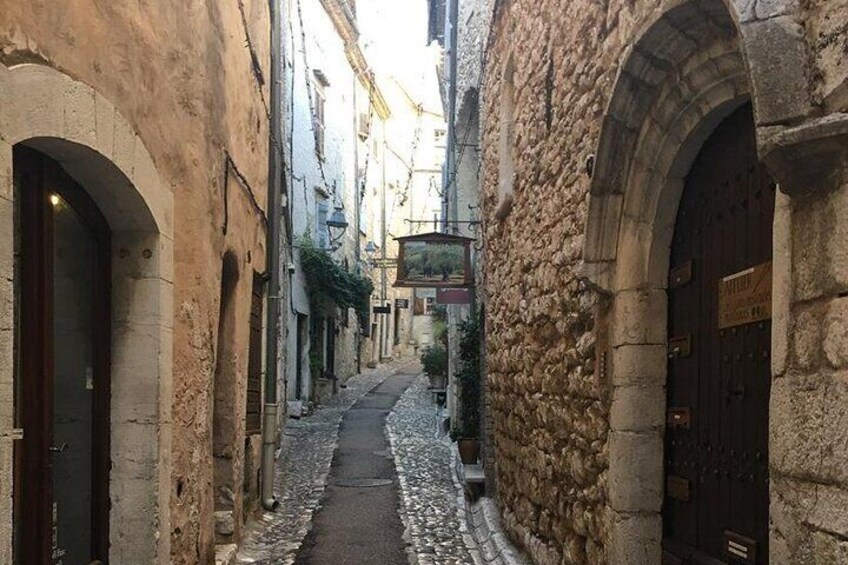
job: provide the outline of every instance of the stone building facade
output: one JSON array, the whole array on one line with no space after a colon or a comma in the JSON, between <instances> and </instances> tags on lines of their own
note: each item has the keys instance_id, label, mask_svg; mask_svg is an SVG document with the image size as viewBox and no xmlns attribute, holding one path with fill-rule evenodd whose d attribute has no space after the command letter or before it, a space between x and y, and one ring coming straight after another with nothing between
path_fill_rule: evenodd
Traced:
<instances>
[{"instance_id":1,"label":"stone building facade","mask_svg":"<svg viewBox=\"0 0 848 565\"><path fill-rule=\"evenodd\" d=\"M214 560L214 544L237 541L246 518L258 504L258 403L247 402L261 378L261 348L268 164L269 13L267 3L252 0L243 2L1 2L0 7L0 291L0 492L0 563L100 560L116 563L208 563Z\"/></svg>"},{"instance_id":2,"label":"stone building facade","mask_svg":"<svg viewBox=\"0 0 848 565\"><path fill-rule=\"evenodd\" d=\"M848 221L848 36L846 3L829 1L671 0L619 2L503 0L496 2L486 49L481 93L482 193L485 244L484 295L488 344L487 377L492 413L498 499L510 534L540 563L647 564L705 554L724 563L745 556L749 563L838 563L848 561L848 462L846 297L848 262L844 244ZM734 514L752 517L749 524L722 523L735 496L760 488L764 494ZM751 282L752 273L763 273L764 295L744 295L740 311L727 298ZM739 417L741 406L749 416L730 433L720 421ZM765 337L757 351L739 348L757 331ZM754 362L764 376L743 386L740 375L753 373ZM731 448L750 434L757 452ZM755 212L766 218L754 232L744 232ZM697 226L743 218L715 232ZM697 397L680 397L691 383L704 383ZM755 238L762 247L762 257L744 245ZM715 212L716 198L728 208ZM700 237L698 250L685 246Z\"/></svg>"},{"instance_id":3,"label":"stone building facade","mask_svg":"<svg viewBox=\"0 0 848 565\"><path fill-rule=\"evenodd\" d=\"M379 126L388 116L388 108L372 70L356 39L359 34L357 13L344 3L334 0L297 0L289 3L286 18L292 47L287 54L287 82L291 111L290 120L285 124L291 160L289 180L291 222L295 241L309 235L314 245L328 251L337 262L352 271L358 269L360 238L358 232L361 199L371 196L359 190L360 153L377 140L382 131ZM288 321L287 398L297 414L303 401L320 401L333 392L333 387L357 373L360 364L362 332L354 310L343 311L332 304L321 305L322 311L310 304L309 288L296 246L284 252L284 263L289 263L292 298L289 305ZM330 228L327 223L337 211L349 222L347 228ZM338 381L327 379L332 374Z\"/></svg>"}]
</instances>

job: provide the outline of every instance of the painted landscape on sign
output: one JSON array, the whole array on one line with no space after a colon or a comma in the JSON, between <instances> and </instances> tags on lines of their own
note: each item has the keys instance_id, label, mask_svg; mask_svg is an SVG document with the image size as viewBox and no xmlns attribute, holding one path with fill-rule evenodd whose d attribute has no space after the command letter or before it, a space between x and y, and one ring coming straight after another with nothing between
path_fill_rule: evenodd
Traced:
<instances>
[{"instance_id":1,"label":"painted landscape on sign","mask_svg":"<svg viewBox=\"0 0 848 565\"><path fill-rule=\"evenodd\" d=\"M465 279L465 244L421 242L406 242L403 257L403 269L406 281L416 283L433 283L437 285L448 283L463 283Z\"/></svg>"}]
</instances>

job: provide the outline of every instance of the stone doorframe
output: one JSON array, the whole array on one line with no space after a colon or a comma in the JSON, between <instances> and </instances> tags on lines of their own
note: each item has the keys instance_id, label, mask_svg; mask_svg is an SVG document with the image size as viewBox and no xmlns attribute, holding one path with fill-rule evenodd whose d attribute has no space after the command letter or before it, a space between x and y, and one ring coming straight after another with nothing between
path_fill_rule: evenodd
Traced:
<instances>
[{"instance_id":1,"label":"stone doorframe","mask_svg":"<svg viewBox=\"0 0 848 565\"><path fill-rule=\"evenodd\" d=\"M603 123L591 186L583 259L584 275L597 289L611 297L611 309L601 323L608 326L609 343L598 343L600 355L611 354L606 374L599 376L611 389L609 448L608 502L612 520L607 558L611 563L639 565L661 563L664 450L667 357L667 286L670 246L684 180L701 147L721 121L746 102L753 102L757 126L795 123L809 114L812 106L806 88L806 54L799 26L792 20L793 2L773 2L768 13L758 13L752 0L671 0L662 2L651 20L642 25L624 56ZM778 194L775 233L776 248L788 234L788 228L780 228L786 197ZM775 254L775 282L789 280L789 265ZM775 332L779 326L780 307L775 308ZM780 61L771 59L773 52L780 52Z\"/></svg>"},{"instance_id":2,"label":"stone doorframe","mask_svg":"<svg viewBox=\"0 0 848 565\"><path fill-rule=\"evenodd\" d=\"M10 67L0 66L0 296L0 492L12 493L13 469L12 461L14 398L13 332L14 324L14 227L13 147L19 143L36 149L56 160L89 193L105 216L112 231L112 341L110 517L110 560L116 563L162 563L170 561L170 456L171 434L173 314L173 195L170 186L161 180L151 156L130 124L109 100L89 86L47 66L28 64ZM12 497L0 498L0 562L12 563Z\"/></svg>"}]
</instances>

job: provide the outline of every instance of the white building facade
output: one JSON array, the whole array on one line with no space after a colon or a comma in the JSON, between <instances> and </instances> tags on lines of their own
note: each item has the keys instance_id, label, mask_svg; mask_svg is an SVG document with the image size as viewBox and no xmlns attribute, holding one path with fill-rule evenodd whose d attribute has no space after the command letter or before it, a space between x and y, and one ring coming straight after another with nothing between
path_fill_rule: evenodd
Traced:
<instances>
[{"instance_id":1,"label":"white building facade","mask_svg":"<svg viewBox=\"0 0 848 565\"><path fill-rule=\"evenodd\" d=\"M348 3L335 0L292 0L289 4L286 61L289 110L289 121L284 126L290 165L287 175L288 196L290 203L293 245L284 258L290 278L291 295L287 316L287 379L286 395L290 410L298 414L304 403L323 399L348 378L357 373L360 366L360 343L368 328L362 328L354 311L311 301L309 285L300 260L300 248L311 245L326 250L340 266L352 272L360 269L359 237L360 171L359 151L371 139L372 123L388 115L388 109L373 80L373 76L357 43L356 17Z\"/></svg>"}]
</instances>

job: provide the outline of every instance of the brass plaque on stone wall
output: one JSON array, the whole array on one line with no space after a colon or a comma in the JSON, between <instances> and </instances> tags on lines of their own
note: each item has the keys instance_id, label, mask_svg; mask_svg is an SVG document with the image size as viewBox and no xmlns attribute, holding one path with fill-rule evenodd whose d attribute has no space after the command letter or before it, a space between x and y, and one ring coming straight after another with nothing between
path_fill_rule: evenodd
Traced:
<instances>
[{"instance_id":1,"label":"brass plaque on stone wall","mask_svg":"<svg viewBox=\"0 0 848 565\"><path fill-rule=\"evenodd\" d=\"M724 329L770 319L772 314L772 262L767 262L723 278L719 283L719 329Z\"/></svg>"}]
</instances>

